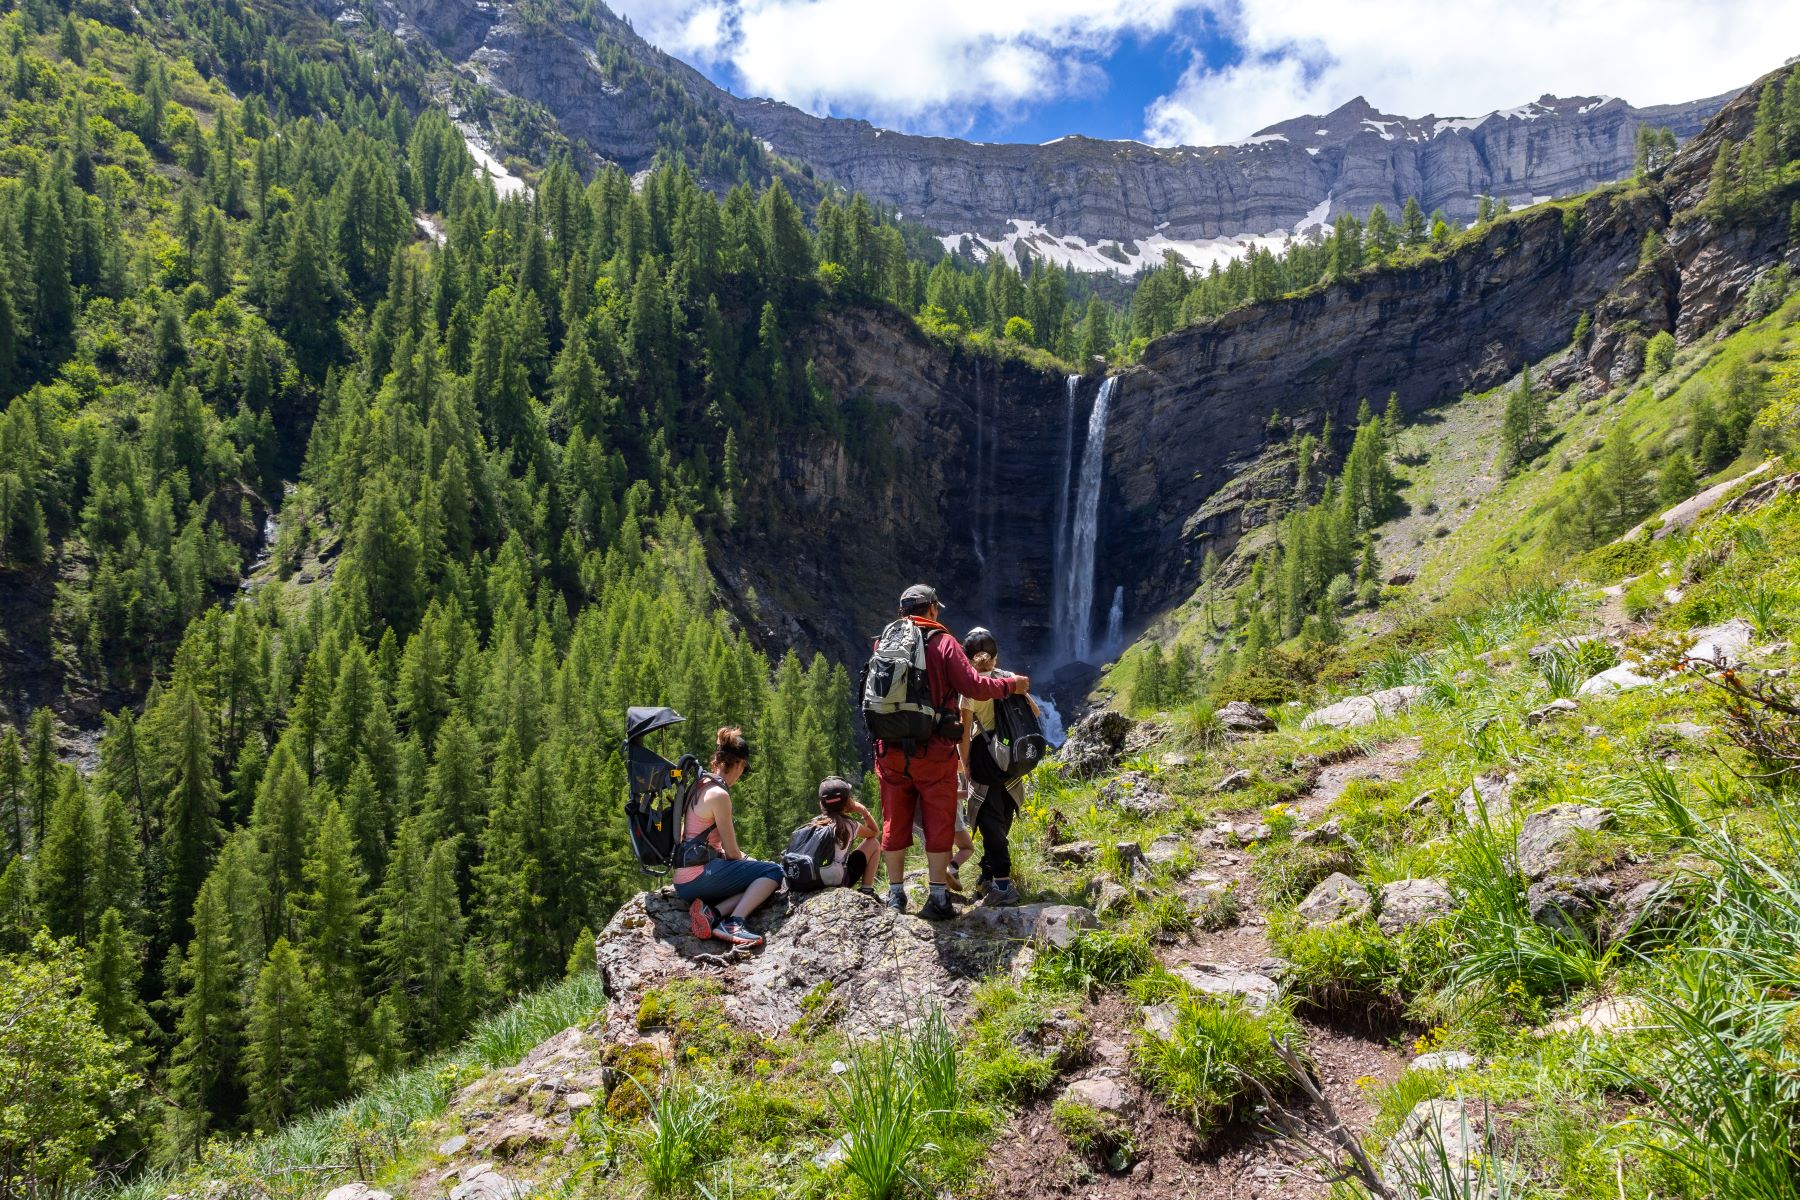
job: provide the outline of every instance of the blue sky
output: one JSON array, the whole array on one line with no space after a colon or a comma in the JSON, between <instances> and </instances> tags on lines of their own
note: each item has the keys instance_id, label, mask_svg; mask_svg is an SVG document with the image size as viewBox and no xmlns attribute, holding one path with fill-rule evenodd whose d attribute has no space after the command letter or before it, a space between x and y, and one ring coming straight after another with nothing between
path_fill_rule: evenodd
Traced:
<instances>
[{"instance_id":1,"label":"blue sky","mask_svg":"<svg viewBox=\"0 0 1800 1200\"><path fill-rule=\"evenodd\" d=\"M1009 0L612 0L644 36L740 95L771 96L820 115L861 117L883 127L996 141L1040 142L1071 133L1165 144L1217 144L1302 113L1327 112L1360 93L1378 108L1407 115L1474 116L1544 95L1616 95L1640 105L1700 98L1741 87L1800 49L1800 5L1788 0L1621 0L1581 5L1554 0L1252 0Z\"/></svg>"}]
</instances>

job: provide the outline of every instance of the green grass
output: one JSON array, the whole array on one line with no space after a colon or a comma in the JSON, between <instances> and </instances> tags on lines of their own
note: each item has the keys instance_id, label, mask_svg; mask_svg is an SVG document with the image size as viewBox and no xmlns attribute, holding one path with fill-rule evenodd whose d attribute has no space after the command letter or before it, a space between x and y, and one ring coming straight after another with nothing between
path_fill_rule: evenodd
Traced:
<instances>
[{"instance_id":1,"label":"green grass","mask_svg":"<svg viewBox=\"0 0 1800 1200\"><path fill-rule=\"evenodd\" d=\"M1284 1006L1276 1005L1261 1014L1252 1010L1241 997L1183 996L1177 999L1175 1027L1168 1038L1144 1031L1132 1049L1133 1069L1163 1101L1186 1116L1200 1134L1207 1137L1267 1095L1281 1094L1294 1082L1289 1070L1272 1048L1271 1039L1298 1050L1303 1039L1298 1025Z\"/></svg>"}]
</instances>

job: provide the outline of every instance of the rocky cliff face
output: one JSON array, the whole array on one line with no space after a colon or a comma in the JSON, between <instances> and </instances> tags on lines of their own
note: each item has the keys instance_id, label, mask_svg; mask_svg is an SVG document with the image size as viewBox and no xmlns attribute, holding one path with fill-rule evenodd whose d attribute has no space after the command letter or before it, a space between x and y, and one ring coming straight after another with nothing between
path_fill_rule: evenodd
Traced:
<instances>
[{"instance_id":1,"label":"rocky cliff face","mask_svg":"<svg viewBox=\"0 0 1800 1200\"><path fill-rule=\"evenodd\" d=\"M601 4L585 21L546 16L497 0L379 0L378 16L406 37L424 41L492 87L544 107L570 136L631 172L648 167L658 149L660 97L684 95L705 122L734 125L826 180L860 192L943 234L999 239L1019 225L1042 234L1031 248L1042 257L1094 270L1134 268L1169 244L1196 260L1206 252L1187 243L1294 231L1341 213L1365 214L1378 202L1396 212L1409 195L1460 220L1470 219L1483 192L1518 203L1583 191L1630 173L1639 125L1665 125L1685 140L1728 98L1643 109L1607 97L1543 98L1534 103L1477 118L1408 118L1379 113L1359 97L1329 115L1298 117L1231 146L1155 148L1132 142L1069 137L1042 146L989 144L899 134L861 121L815 117L780 102L732 97L696 71L650 46ZM616 58L611 66L595 52L597 42Z\"/></svg>"},{"instance_id":2,"label":"rocky cliff face","mask_svg":"<svg viewBox=\"0 0 1800 1200\"><path fill-rule=\"evenodd\" d=\"M1295 229L1329 198L1328 214L1366 214L1378 202L1395 214L1409 195L1460 220L1472 219L1481 193L1506 197L1515 204L1585 191L1630 173L1639 125L1668 125L1680 139L1692 136L1729 96L1641 111L1618 99L1545 97L1535 104L1474 119L1403 118L1377 113L1360 97L1325 117L1297 117L1234 146L1158 148L1072 136L1043 146L980 144L899 134L856 121L817 118L772 101L736 101L736 118L782 152L812 164L824 177L891 204L910 218L942 230L999 237L1012 219L1035 221L1054 235L1076 236L1088 242L1211 239Z\"/></svg>"},{"instance_id":3,"label":"rocky cliff face","mask_svg":"<svg viewBox=\"0 0 1800 1200\"><path fill-rule=\"evenodd\" d=\"M1207 547L1226 553L1245 532L1279 515L1291 490L1286 449L1297 434L1331 420L1344 433L1364 396L1379 406L1392 391L1409 415L1506 382L1527 364L1544 363L1548 384L1599 393L1637 374L1649 335L1670 328L1683 343L1712 333L1761 273L1785 258L1800 265L1786 229L1787 196L1771 204L1769 218L1721 227L1700 215L1708 168L1721 140L1742 138L1754 117L1754 92L1728 106L1680 157L1661 187L1599 193L1577 208L1546 207L1510 217L1456 254L1410 268L1375 272L1310 294L1247 308L1156 341L1117 384L1107 436L1096 581L1100 622L1113 587L1126 587L1128 614L1153 614L1190 593ZM1065 379L1015 363L1001 364L932 343L892 314L864 311L829 317L809 335L821 378L841 397L864 396L890 413L901 465L877 487L834 447L794 447L779 466L792 517L780 531L761 530L727 573L768 601L762 623L773 634L854 658L906 582L934 580L952 602L955 626L991 623L1027 663L1048 641L1057 519L1069 452L1078 459L1099 379L1082 380L1071 411ZM1640 263L1646 232L1664 230L1668 253ZM1570 345L1582 312L1594 318L1585 343Z\"/></svg>"}]
</instances>

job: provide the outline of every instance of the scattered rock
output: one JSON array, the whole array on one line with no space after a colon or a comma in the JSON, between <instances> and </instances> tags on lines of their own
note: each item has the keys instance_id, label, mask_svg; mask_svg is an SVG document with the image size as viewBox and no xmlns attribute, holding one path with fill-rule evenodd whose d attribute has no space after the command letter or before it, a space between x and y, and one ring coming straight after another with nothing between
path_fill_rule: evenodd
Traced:
<instances>
[{"instance_id":1,"label":"scattered rock","mask_svg":"<svg viewBox=\"0 0 1800 1200\"><path fill-rule=\"evenodd\" d=\"M1099 804L1114 807L1139 816L1147 817L1162 814L1174 806L1168 795L1151 785L1149 777L1132 771L1108 781L1102 788L1097 799Z\"/></svg>"},{"instance_id":2,"label":"scattered rock","mask_svg":"<svg viewBox=\"0 0 1800 1200\"><path fill-rule=\"evenodd\" d=\"M821 1170L828 1170L847 1157L850 1144L851 1135L847 1133L834 1141L811 1159L813 1165Z\"/></svg>"},{"instance_id":3,"label":"scattered rock","mask_svg":"<svg viewBox=\"0 0 1800 1200\"><path fill-rule=\"evenodd\" d=\"M460 1182L449 1192L450 1200L519 1200L529 1194L530 1189L528 1185L512 1180L494 1170L491 1165L482 1163L461 1171Z\"/></svg>"},{"instance_id":4,"label":"scattered rock","mask_svg":"<svg viewBox=\"0 0 1800 1200\"><path fill-rule=\"evenodd\" d=\"M1241 790L1249 786L1251 779L1249 772L1245 770L1240 769L1233 771L1220 780L1214 787L1214 793L1229 793Z\"/></svg>"},{"instance_id":5,"label":"scattered rock","mask_svg":"<svg viewBox=\"0 0 1800 1200\"><path fill-rule=\"evenodd\" d=\"M1188 766L1191 760L1189 755L1177 752L1164 752L1158 760L1160 765L1165 768L1179 768Z\"/></svg>"},{"instance_id":6,"label":"scattered rock","mask_svg":"<svg viewBox=\"0 0 1800 1200\"><path fill-rule=\"evenodd\" d=\"M1683 893L1665 881L1652 879L1643 881L1628 889L1614 900L1607 916L1606 929L1609 940L1619 941L1641 932L1649 932L1670 927L1682 917L1686 899Z\"/></svg>"},{"instance_id":7,"label":"scattered rock","mask_svg":"<svg viewBox=\"0 0 1800 1200\"><path fill-rule=\"evenodd\" d=\"M1668 738L1689 741L1702 741L1713 732L1713 727L1684 720L1675 722L1661 723L1653 726L1652 733Z\"/></svg>"},{"instance_id":8,"label":"scattered rock","mask_svg":"<svg viewBox=\"0 0 1800 1200\"><path fill-rule=\"evenodd\" d=\"M1434 877L1393 881L1382 886L1380 893L1380 911L1377 922L1382 932L1391 936L1405 929L1424 924L1449 914L1454 908L1454 900L1445 882Z\"/></svg>"},{"instance_id":9,"label":"scattered rock","mask_svg":"<svg viewBox=\"0 0 1800 1200\"><path fill-rule=\"evenodd\" d=\"M1352 919L1366 915L1371 909L1371 895L1358 881L1340 872L1335 872L1313 888L1297 907L1297 911L1309 924L1321 925L1344 919Z\"/></svg>"},{"instance_id":10,"label":"scattered rock","mask_svg":"<svg viewBox=\"0 0 1800 1200\"><path fill-rule=\"evenodd\" d=\"M1686 656L1723 666L1733 666L1738 664L1754 638L1754 628L1748 620L1738 617L1718 624L1691 631L1695 639L1686 650Z\"/></svg>"},{"instance_id":11,"label":"scattered rock","mask_svg":"<svg viewBox=\"0 0 1800 1200\"><path fill-rule=\"evenodd\" d=\"M1672 605L1678 603L1684 598L1685 592L1679 587L1672 586L1664 590L1663 597L1665 604Z\"/></svg>"},{"instance_id":12,"label":"scattered rock","mask_svg":"<svg viewBox=\"0 0 1800 1200\"><path fill-rule=\"evenodd\" d=\"M1213 995L1240 995L1252 1011L1263 1012L1280 997L1280 985L1269 976L1236 964L1224 963L1200 963L1177 968L1175 973L1196 990Z\"/></svg>"},{"instance_id":13,"label":"scattered rock","mask_svg":"<svg viewBox=\"0 0 1800 1200\"><path fill-rule=\"evenodd\" d=\"M1606 1035L1616 1030L1642 1027L1649 1024L1651 1015L1646 1005L1634 997L1611 997L1592 1001L1577 1012L1557 1019L1544 1027L1543 1034L1567 1034Z\"/></svg>"},{"instance_id":14,"label":"scattered rock","mask_svg":"<svg viewBox=\"0 0 1800 1200\"><path fill-rule=\"evenodd\" d=\"M465 1134L457 1134L447 1139L436 1147L436 1152L440 1155L447 1157L454 1156L467 1147L469 1140Z\"/></svg>"},{"instance_id":15,"label":"scattered rock","mask_svg":"<svg viewBox=\"0 0 1800 1200\"><path fill-rule=\"evenodd\" d=\"M338 1186L325 1194L324 1200L392 1200L391 1194L360 1181Z\"/></svg>"},{"instance_id":16,"label":"scattered rock","mask_svg":"<svg viewBox=\"0 0 1800 1200\"><path fill-rule=\"evenodd\" d=\"M1602 877L1578 878L1554 877L1531 884L1527 890L1526 901L1531 918L1538 925L1585 936L1597 927L1603 905L1612 895L1614 890L1610 881Z\"/></svg>"},{"instance_id":17,"label":"scattered rock","mask_svg":"<svg viewBox=\"0 0 1800 1200\"><path fill-rule=\"evenodd\" d=\"M1498 1168L1501 1159L1487 1153L1484 1113L1474 1105L1460 1100L1438 1098L1419 1101L1391 1139L1381 1161L1384 1180L1398 1195L1426 1193L1434 1195L1481 1196L1489 1191L1489 1171Z\"/></svg>"},{"instance_id":18,"label":"scattered rock","mask_svg":"<svg viewBox=\"0 0 1800 1200\"><path fill-rule=\"evenodd\" d=\"M1276 724L1262 709L1251 703L1242 700L1229 702L1214 711L1216 718L1228 734L1241 736L1250 734L1272 732L1277 728Z\"/></svg>"},{"instance_id":19,"label":"scattered rock","mask_svg":"<svg viewBox=\"0 0 1800 1200\"><path fill-rule=\"evenodd\" d=\"M1417 573L1409 571L1396 571L1388 577L1387 582L1388 586L1401 587L1409 585L1415 581Z\"/></svg>"},{"instance_id":20,"label":"scattered rock","mask_svg":"<svg viewBox=\"0 0 1800 1200\"><path fill-rule=\"evenodd\" d=\"M1345 843L1349 840L1343 832L1339 819L1334 816L1315 826L1307 828L1295 837L1295 843L1302 845L1320 845Z\"/></svg>"},{"instance_id":21,"label":"scattered rock","mask_svg":"<svg viewBox=\"0 0 1800 1200\"><path fill-rule=\"evenodd\" d=\"M1171 1003L1164 1002L1141 1007L1140 1015L1145 1031L1165 1039L1173 1037L1177 1016L1177 1008Z\"/></svg>"},{"instance_id":22,"label":"scattered rock","mask_svg":"<svg viewBox=\"0 0 1800 1200\"><path fill-rule=\"evenodd\" d=\"M1467 822L1473 825L1481 822L1484 809L1490 819L1504 815L1511 810L1511 792L1516 780L1516 775L1484 774L1475 778L1457 797L1457 808Z\"/></svg>"},{"instance_id":23,"label":"scattered rock","mask_svg":"<svg viewBox=\"0 0 1800 1200\"><path fill-rule=\"evenodd\" d=\"M1465 1051L1438 1051L1420 1055L1409 1064L1410 1068L1416 1070L1448 1073L1473 1069L1478 1064L1475 1056Z\"/></svg>"},{"instance_id":24,"label":"scattered rock","mask_svg":"<svg viewBox=\"0 0 1800 1200\"><path fill-rule=\"evenodd\" d=\"M507 1114L479 1133L476 1142L483 1150L503 1159L510 1159L547 1145L553 1138L554 1132L546 1121L530 1111L515 1111Z\"/></svg>"},{"instance_id":25,"label":"scattered rock","mask_svg":"<svg viewBox=\"0 0 1800 1200\"><path fill-rule=\"evenodd\" d=\"M1092 907L1097 914L1106 915L1122 909L1131 902L1131 894L1125 887L1109 879L1101 879L1092 890Z\"/></svg>"},{"instance_id":26,"label":"scattered rock","mask_svg":"<svg viewBox=\"0 0 1800 1200\"><path fill-rule=\"evenodd\" d=\"M1085 930L1097 927L1098 921L1092 910L1074 905L1047 905L1038 912L1031 936L1035 944L1064 950Z\"/></svg>"},{"instance_id":27,"label":"scattered rock","mask_svg":"<svg viewBox=\"0 0 1800 1200\"><path fill-rule=\"evenodd\" d=\"M1050 856L1052 862L1064 866L1078 866L1091 864L1098 855L1098 846L1090 841L1069 842L1051 849Z\"/></svg>"},{"instance_id":28,"label":"scattered rock","mask_svg":"<svg viewBox=\"0 0 1800 1200\"><path fill-rule=\"evenodd\" d=\"M1076 1102L1098 1111L1127 1118L1135 1112L1137 1104L1130 1090L1117 1079L1099 1077L1079 1079L1069 1084L1062 1092L1061 1099Z\"/></svg>"},{"instance_id":29,"label":"scattered rock","mask_svg":"<svg viewBox=\"0 0 1800 1200\"><path fill-rule=\"evenodd\" d=\"M1104 709L1090 714L1079 721L1070 729L1067 739L1057 753L1072 775L1078 778L1089 778L1102 774L1116 766L1123 754L1126 740L1136 724L1123 713Z\"/></svg>"},{"instance_id":30,"label":"scattered rock","mask_svg":"<svg viewBox=\"0 0 1800 1200\"><path fill-rule=\"evenodd\" d=\"M1176 858L1186 844L1185 839L1178 835L1169 834L1156 837L1143 855L1150 864L1165 864Z\"/></svg>"},{"instance_id":31,"label":"scattered rock","mask_svg":"<svg viewBox=\"0 0 1800 1200\"><path fill-rule=\"evenodd\" d=\"M563 1097L563 1104L570 1112L578 1112L591 1107L595 1103L592 1095L584 1091L574 1091Z\"/></svg>"},{"instance_id":32,"label":"scattered rock","mask_svg":"<svg viewBox=\"0 0 1800 1200\"><path fill-rule=\"evenodd\" d=\"M1613 816L1609 810L1595 806L1564 802L1553 805L1527 817L1520 831L1517 846L1517 860L1520 870L1531 880L1541 879L1557 867L1563 847L1582 831L1597 832L1612 824Z\"/></svg>"},{"instance_id":33,"label":"scattered rock","mask_svg":"<svg viewBox=\"0 0 1800 1200\"><path fill-rule=\"evenodd\" d=\"M1537 725L1546 720L1574 713L1579 709L1579 705L1574 699L1560 698L1527 713L1524 718L1525 725Z\"/></svg>"},{"instance_id":34,"label":"scattered rock","mask_svg":"<svg viewBox=\"0 0 1800 1200\"><path fill-rule=\"evenodd\" d=\"M1622 663L1597 674L1584 681L1578 689L1578 695L1605 695L1638 688L1657 682L1654 678L1640 674L1632 665Z\"/></svg>"},{"instance_id":35,"label":"scattered rock","mask_svg":"<svg viewBox=\"0 0 1800 1200\"><path fill-rule=\"evenodd\" d=\"M1417 685L1404 685L1360 696L1351 697L1314 711L1306 716L1301 723L1301 729L1320 728L1344 729L1364 726L1403 710L1424 694L1424 687Z\"/></svg>"},{"instance_id":36,"label":"scattered rock","mask_svg":"<svg viewBox=\"0 0 1800 1200\"><path fill-rule=\"evenodd\" d=\"M1599 634L1584 634L1555 639L1532 646L1528 652L1528 657L1534 662L1554 652L1571 650L1592 642L1605 640L1604 636Z\"/></svg>"}]
</instances>

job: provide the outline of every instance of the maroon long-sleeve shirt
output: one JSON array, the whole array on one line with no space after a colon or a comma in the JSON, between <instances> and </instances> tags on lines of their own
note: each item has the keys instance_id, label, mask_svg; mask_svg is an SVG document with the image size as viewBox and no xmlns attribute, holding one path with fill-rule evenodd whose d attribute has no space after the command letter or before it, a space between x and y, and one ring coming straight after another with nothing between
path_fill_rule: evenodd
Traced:
<instances>
[{"instance_id":1,"label":"maroon long-sleeve shirt","mask_svg":"<svg viewBox=\"0 0 1800 1200\"><path fill-rule=\"evenodd\" d=\"M928 685L934 707L947 714L956 714L960 708L959 698L965 697L976 700L996 700L1012 692L1011 677L985 676L976 672L956 637L938 623L916 616L909 618L929 634L933 630L939 631L938 636L930 638L926 651ZM957 739L934 735L924 752L932 756L958 753L959 744ZM878 740L874 748L877 755L885 753L888 747Z\"/></svg>"}]
</instances>

